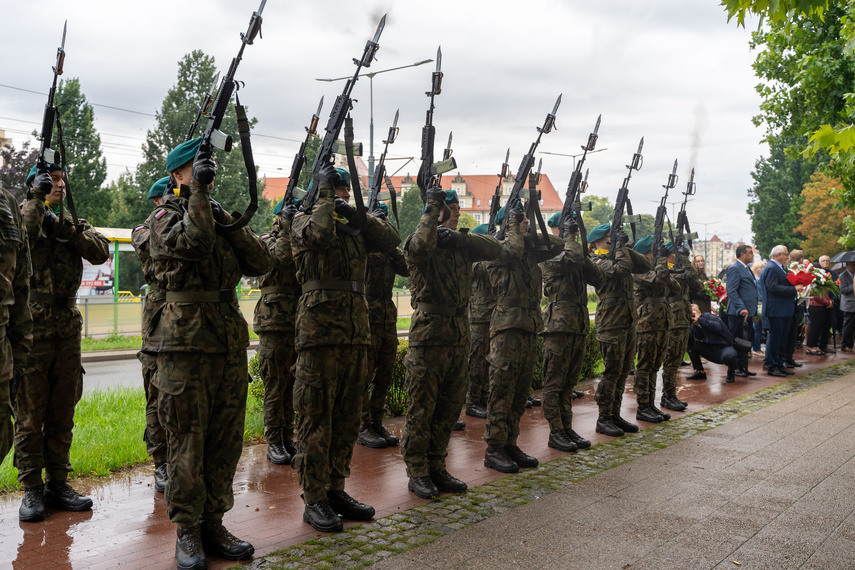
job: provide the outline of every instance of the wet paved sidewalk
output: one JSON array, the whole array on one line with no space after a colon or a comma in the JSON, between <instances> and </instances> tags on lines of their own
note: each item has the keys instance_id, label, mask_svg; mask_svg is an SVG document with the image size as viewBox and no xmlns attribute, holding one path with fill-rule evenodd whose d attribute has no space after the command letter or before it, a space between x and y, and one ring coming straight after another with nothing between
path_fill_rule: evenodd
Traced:
<instances>
[{"instance_id":1,"label":"wet paved sidewalk","mask_svg":"<svg viewBox=\"0 0 855 570\"><path fill-rule=\"evenodd\" d=\"M818 392L819 388L768 409L764 407L790 393L822 382L815 373L802 385L797 378L776 389L777 378L764 376L756 358L751 367L761 375L725 385L721 367L709 365L707 382L681 381L680 398L691 403L686 413L673 413L675 419L703 410L680 421L672 421L618 440L594 434L596 407L592 401L593 384L582 385L587 397L574 402L574 429L598 445L582 453L564 454L547 448L548 427L539 408L528 409L522 421L521 447L545 463L540 469L506 477L483 467L483 420L468 418L466 431L453 433L447 467L471 486L468 494L431 503L417 498L406 490L406 476L398 448L374 451L357 445L347 490L358 499L376 506L378 521L367 525L346 524L346 532L326 537L301 521L302 503L295 473L288 467L274 466L265 460L266 445L246 448L235 479L235 507L225 517L227 528L256 545L256 567L297 566L310 561L320 567L356 566L382 559L449 534L432 545L401 554L382 564L391 569L399 564L469 566L480 550L508 553L488 559L491 567L511 564L571 566L570 552L591 553L591 544L602 544L607 553L619 548L621 541L603 539L602 528L615 528L615 515L634 517L647 501L672 502L669 510L658 511L647 531L635 520L633 528L617 529L634 549L621 565L636 561L645 547L656 548L678 530L685 532L717 513L702 510L720 507L725 497L749 492L751 480L781 471L776 462L801 460L807 447L817 444L819 431L787 444L776 443L787 433L766 410L736 421L753 427L743 432L726 432L733 418L756 408L771 410ZM166 516L163 496L153 492L150 465L117 475L108 480L84 479L75 485L92 496L96 504L92 513L50 512L46 522L26 525L17 520L20 493L0 498L0 561L10 561L14 568L174 568L174 528ZM798 499L795 484L781 485L771 501L757 499L758 509L734 508L718 527L719 542L753 537L744 525L777 506L783 508L787 497ZM800 376L847 359L851 356L799 357L808 365L798 370ZM451 553L459 541L458 556L471 555L444 564L440 557L429 563L420 551ZM752 402L714 406L771 386L775 394L751 396ZM839 403L854 423L855 380L851 380L850 401ZM697 505L676 498L690 486L701 497ZM629 390L624 399L624 417L634 418L634 398ZM822 444L853 456L853 446L826 440ZM673 493L663 484L661 474L679 474ZM824 453L811 471L820 474L834 454ZM720 453L693 447L695 442L719 442ZM835 411L819 424L842 423L841 411ZM705 551L707 542L685 539L686 545ZM558 525L556 536L543 541L537 537ZM499 551L482 540L496 533ZM290 546L285 552L266 561L259 557ZM210 568L225 568L230 564L211 558ZM390 428L400 436L402 420L392 421ZM588 547L570 548L583 535ZM725 426L701 436L695 435L721 423ZM623 464L619 467L583 481L587 476ZM581 566L592 566L591 558L579 558ZM651 487L634 486L644 476ZM479 528L503 524L481 535ZM768 542L746 547L761 551ZM528 553L544 552L529 563ZM509 554L516 547L527 556ZM623 473L623 486L613 483ZM731 436L744 440L733 446ZM836 513L845 502L835 501Z\"/></svg>"}]
</instances>

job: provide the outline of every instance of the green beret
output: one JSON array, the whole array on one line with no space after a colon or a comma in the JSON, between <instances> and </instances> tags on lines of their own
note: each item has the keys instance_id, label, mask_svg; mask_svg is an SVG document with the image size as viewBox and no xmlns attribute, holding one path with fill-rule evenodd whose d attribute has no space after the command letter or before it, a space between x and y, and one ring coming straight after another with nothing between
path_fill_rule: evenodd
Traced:
<instances>
[{"instance_id":1,"label":"green beret","mask_svg":"<svg viewBox=\"0 0 855 570\"><path fill-rule=\"evenodd\" d=\"M338 167L334 170L336 170L339 176L339 181L333 185L335 187L341 187L343 186L350 187L350 173L346 170Z\"/></svg>"},{"instance_id":2,"label":"green beret","mask_svg":"<svg viewBox=\"0 0 855 570\"><path fill-rule=\"evenodd\" d=\"M488 224L481 224L470 230L470 233L475 234L487 234L488 226Z\"/></svg>"},{"instance_id":3,"label":"green beret","mask_svg":"<svg viewBox=\"0 0 855 570\"><path fill-rule=\"evenodd\" d=\"M610 229L610 223L604 223L592 229L587 236L587 242L592 243L604 237L609 233Z\"/></svg>"},{"instance_id":4,"label":"green beret","mask_svg":"<svg viewBox=\"0 0 855 570\"><path fill-rule=\"evenodd\" d=\"M502 206L498 212L497 213L494 220L494 224L499 225L500 225L504 217L505 213L505 206Z\"/></svg>"},{"instance_id":5,"label":"green beret","mask_svg":"<svg viewBox=\"0 0 855 570\"><path fill-rule=\"evenodd\" d=\"M389 208L388 208L387 204L386 204L382 202L378 202L377 205L377 209L383 212L384 215L388 216L389 212Z\"/></svg>"},{"instance_id":6,"label":"green beret","mask_svg":"<svg viewBox=\"0 0 855 570\"><path fill-rule=\"evenodd\" d=\"M649 235L644 237L637 240L634 245L633 249L639 253L644 254L650 252L652 247L653 241L653 236Z\"/></svg>"},{"instance_id":7,"label":"green beret","mask_svg":"<svg viewBox=\"0 0 855 570\"><path fill-rule=\"evenodd\" d=\"M37 164L34 164L31 169L26 179L25 184L27 186L31 185L36 175L37 171ZM48 163L48 171L51 172L59 170L66 170L58 165L52 163Z\"/></svg>"},{"instance_id":8,"label":"green beret","mask_svg":"<svg viewBox=\"0 0 855 570\"><path fill-rule=\"evenodd\" d=\"M459 199L456 191L452 190L446 190L445 193L446 194L445 201L446 204L455 204L455 203L459 204Z\"/></svg>"},{"instance_id":9,"label":"green beret","mask_svg":"<svg viewBox=\"0 0 855 570\"><path fill-rule=\"evenodd\" d=\"M166 190L168 182L171 178L167 176L160 179L153 184L150 189L147 196L148 199L152 199L156 197L162 197Z\"/></svg>"},{"instance_id":10,"label":"green beret","mask_svg":"<svg viewBox=\"0 0 855 570\"><path fill-rule=\"evenodd\" d=\"M673 242L669 241L663 245L671 252L673 253L674 249L674 247Z\"/></svg>"},{"instance_id":11,"label":"green beret","mask_svg":"<svg viewBox=\"0 0 855 570\"><path fill-rule=\"evenodd\" d=\"M273 210L273 214L278 216L281 212L284 205L284 195L283 197L276 205Z\"/></svg>"},{"instance_id":12,"label":"green beret","mask_svg":"<svg viewBox=\"0 0 855 570\"><path fill-rule=\"evenodd\" d=\"M560 220L561 216L561 212L557 212L550 217L547 223L548 227L558 227Z\"/></svg>"},{"instance_id":13,"label":"green beret","mask_svg":"<svg viewBox=\"0 0 855 570\"><path fill-rule=\"evenodd\" d=\"M179 169L192 160L193 160L201 144L201 136L181 143L171 151L168 154L166 158L166 170L171 173Z\"/></svg>"}]
</instances>

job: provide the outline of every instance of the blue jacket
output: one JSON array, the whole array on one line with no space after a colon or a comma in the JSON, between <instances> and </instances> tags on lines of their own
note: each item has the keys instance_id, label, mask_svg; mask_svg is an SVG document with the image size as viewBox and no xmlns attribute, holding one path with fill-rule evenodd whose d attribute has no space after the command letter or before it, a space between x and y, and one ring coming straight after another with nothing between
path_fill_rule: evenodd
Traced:
<instances>
[{"instance_id":1,"label":"blue jacket","mask_svg":"<svg viewBox=\"0 0 855 570\"><path fill-rule=\"evenodd\" d=\"M717 345L732 346L734 342L734 338L730 330L719 317L711 313L702 313L699 318L698 323L692 327L692 332L695 342L701 342L712 345Z\"/></svg>"},{"instance_id":2,"label":"blue jacket","mask_svg":"<svg viewBox=\"0 0 855 570\"><path fill-rule=\"evenodd\" d=\"M726 287L728 298L726 315L736 315L743 310L748 310L748 316L752 317L756 314L759 296L755 276L749 268L744 266L740 261L736 261L727 269L726 276Z\"/></svg>"},{"instance_id":3,"label":"blue jacket","mask_svg":"<svg viewBox=\"0 0 855 570\"><path fill-rule=\"evenodd\" d=\"M794 313L797 290L787 279L785 270L771 260L764 269L761 275L761 279L766 296L764 306L764 317L791 317Z\"/></svg>"}]
</instances>

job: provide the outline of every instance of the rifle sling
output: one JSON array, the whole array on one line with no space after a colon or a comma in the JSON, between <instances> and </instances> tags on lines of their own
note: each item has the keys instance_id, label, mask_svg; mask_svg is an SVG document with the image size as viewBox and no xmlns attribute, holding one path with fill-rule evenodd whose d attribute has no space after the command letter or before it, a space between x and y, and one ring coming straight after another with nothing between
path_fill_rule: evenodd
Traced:
<instances>
[{"instance_id":1,"label":"rifle sling","mask_svg":"<svg viewBox=\"0 0 855 570\"><path fill-rule=\"evenodd\" d=\"M249 186L250 202L243 214L238 217L232 224L221 224L215 221L216 226L221 229L230 230L236 230L245 227L254 215L258 207L257 184L257 175L251 148L249 123L244 108L239 102L239 98L236 93L236 102L235 107L240 137L240 145L247 173Z\"/></svg>"},{"instance_id":2,"label":"rifle sling","mask_svg":"<svg viewBox=\"0 0 855 570\"><path fill-rule=\"evenodd\" d=\"M345 147L352 188L354 195L354 201L356 206L357 218L356 222L359 228L364 228L366 223L366 209L363 200L359 178L354 156L353 139L354 137L352 117L348 114L345 120L345 125L344 129L345 137Z\"/></svg>"},{"instance_id":3,"label":"rifle sling","mask_svg":"<svg viewBox=\"0 0 855 570\"><path fill-rule=\"evenodd\" d=\"M63 131L61 125L58 109L55 109L55 119L58 139L57 140L60 150L61 162L64 169L66 166L66 154L63 136ZM75 207L72 193L70 189L70 181L66 171L65 170L66 194L66 199L68 203L68 209L71 214L74 225L78 226L80 222ZM61 200L60 205L60 220L63 216L62 211L63 208Z\"/></svg>"},{"instance_id":4,"label":"rifle sling","mask_svg":"<svg viewBox=\"0 0 855 570\"><path fill-rule=\"evenodd\" d=\"M397 207L397 195L390 177L384 175L385 182L388 189L390 193L390 199L392 212L395 218L396 227L400 233L400 228L398 212Z\"/></svg>"}]
</instances>

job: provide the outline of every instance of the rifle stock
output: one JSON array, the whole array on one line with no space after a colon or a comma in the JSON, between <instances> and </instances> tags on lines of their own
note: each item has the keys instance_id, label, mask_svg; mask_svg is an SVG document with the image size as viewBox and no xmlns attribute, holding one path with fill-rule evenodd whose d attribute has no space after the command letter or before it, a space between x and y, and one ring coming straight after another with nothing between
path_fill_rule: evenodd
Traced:
<instances>
[{"instance_id":1,"label":"rifle stock","mask_svg":"<svg viewBox=\"0 0 855 570\"><path fill-rule=\"evenodd\" d=\"M610 227L610 242L608 258L614 259L617 246L617 233L621 230L624 223L630 223L632 228L633 238L635 240L635 224L639 221L638 217L632 215L632 206L629 197L629 192L628 187L633 171L639 171L643 164L643 157L641 153L644 142L644 137L642 137L637 150L633 155L630 165L626 165L628 173L622 184L617 196L613 218Z\"/></svg>"}]
</instances>

